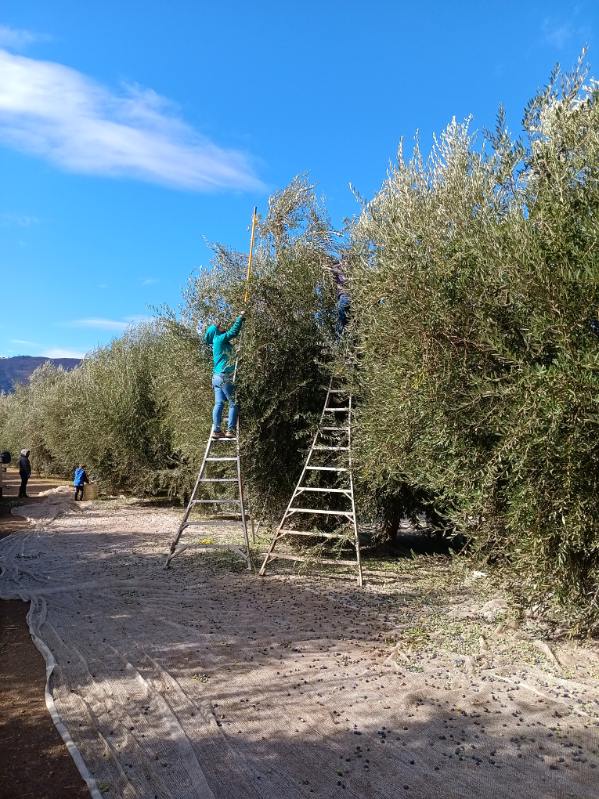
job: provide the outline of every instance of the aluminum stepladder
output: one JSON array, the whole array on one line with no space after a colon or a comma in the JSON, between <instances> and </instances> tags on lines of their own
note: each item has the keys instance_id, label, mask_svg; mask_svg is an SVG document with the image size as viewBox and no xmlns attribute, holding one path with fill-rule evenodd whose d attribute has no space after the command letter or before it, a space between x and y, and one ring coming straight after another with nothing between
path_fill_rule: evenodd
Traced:
<instances>
[{"instance_id":1,"label":"aluminum stepladder","mask_svg":"<svg viewBox=\"0 0 599 799\"><path fill-rule=\"evenodd\" d=\"M300 530L286 525L291 519L296 520L298 514L308 518L323 515L344 520L353 528L353 545L355 549L355 560L346 560L327 558L314 559L315 563L334 565L356 566L358 586L363 586L363 580L353 485L351 447L352 395L348 390L334 387L336 382L334 376L330 381L318 426L301 474L290 501L268 549L259 572L259 576L264 576L268 566L273 559L307 562L314 560L298 554L275 552L278 543L288 536L300 536L326 539L348 540L348 534L336 532L325 532L318 530ZM302 503L311 495L321 496L329 506L333 497L337 498L337 509L306 507ZM312 476L336 480L334 485L307 485L306 481ZM337 459L336 465L318 463L324 454L330 458Z\"/></svg>"},{"instance_id":2,"label":"aluminum stepladder","mask_svg":"<svg viewBox=\"0 0 599 799\"><path fill-rule=\"evenodd\" d=\"M199 473L195 483L194 488L175 537L170 546L170 551L165 562L165 569L169 568L171 560L178 554L195 545L187 544L177 549L180 540L184 531L189 527L207 527L206 522L212 522L222 517L208 517L198 520L190 519L193 509L202 505L226 505L237 507L244 536L245 547L227 543L200 543L197 547L203 549L227 549L236 553L246 562L248 570L253 569L248 533L246 508L241 471L239 444L239 418L236 425L236 436L229 438L214 438L212 427ZM222 486L236 484L237 488L237 496L202 499L197 496L206 484L218 484ZM208 474L209 464L213 463L224 464L225 475L214 476ZM235 447L235 455L227 454L233 444ZM225 471L235 464L235 474ZM213 447L218 450L213 455ZM228 449L220 450L221 446Z\"/></svg>"}]
</instances>

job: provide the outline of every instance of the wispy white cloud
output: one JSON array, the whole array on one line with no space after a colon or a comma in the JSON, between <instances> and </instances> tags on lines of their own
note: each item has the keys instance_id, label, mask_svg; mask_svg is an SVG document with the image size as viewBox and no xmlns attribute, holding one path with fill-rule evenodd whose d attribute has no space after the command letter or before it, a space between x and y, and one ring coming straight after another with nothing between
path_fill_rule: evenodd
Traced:
<instances>
[{"instance_id":1,"label":"wispy white cloud","mask_svg":"<svg viewBox=\"0 0 599 799\"><path fill-rule=\"evenodd\" d=\"M22 29L17 29L0 25L0 47L15 50L22 50L35 43L41 41L47 41L50 37L44 34L40 34L30 31Z\"/></svg>"},{"instance_id":2,"label":"wispy white cloud","mask_svg":"<svg viewBox=\"0 0 599 799\"><path fill-rule=\"evenodd\" d=\"M10 342L14 344L30 347L33 347L38 346L37 343L32 341L19 339L11 339Z\"/></svg>"},{"instance_id":3,"label":"wispy white cloud","mask_svg":"<svg viewBox=\"0 0 599 799\"><path fill-rule=\"evenodd\" d=\"M57 63L33 59L0 49L0 143L45 159L68 171L115 177L128 177L186 190L205 191L224 189L259 190L263 188L246 154L236 150L219 147L196 131L180 117L174 105L151 90L134 85L125 85L115 92L75 70Z\"/></svg>"},{"instance_id":4,"label":"wispy white cloud","mask_svg":"<svg viewBox=\"0 0 599 799\"><path fill-rule=\"evenodd\" d=\"M158 283L159 283L159 279L153 277L149 277L142 280L141 283L142 286L147 286L154 285Z\"/></svg>"},{"instance_id":5,"label":"wispy white cloud","mask_svg":"<svg viewBox=\"0 0 599 799\"><path fill-rule=\"evenodd\" d=\"M560 20L548 17L543 20L541 29L543 37L546 43L558 50L562 50L570 44L573 43L580 48L587 43L591 35L591 31L587 24L580 24L581 20L576 18L581 11L581 7L575 7L572 11L572 17L568 20Z\"/></svg>"},{"instance_id":6,"label":"wispy white cloud","mask_svg":"<svg viewBox=\"0 0 599 799\"><path fill-rule=\"evenodd\" d=\"M122 332L131 326L143 322L150 321L151 317L142 315L131 315L119 320L95 317L73 320L64 324L70 327L84 328L111 331Z\"/></svg>"},{"instance_id":7,"label":"wispy white cloud","mask_svg":"<svg viewBox=\"0 0 599 799\"><path fill-rule=\"evenodd\" d=\"M31 215L11 213L0 213L0 226L5 227L30 227L39 223L41 221L36 217Z\"/></svg>"},{"instance_id":8,"label":"wispy white cloud","mask_svg":"<svg viewBox=\"0 0 599 799\"><path fill-rule=\"evenodd\" d=\"M65 324L71 327L86 328L113 331L123 331L128 327L128 322L119 320L115 320L103 318L86 318L82 319L74 320Z\"/></svg>"},{"instance_id":9,"label":"wispy white cloud","mask_svg":"<svg viewBox=\"0 0 599 799\"><path fill-rule=\"evenodd\" d=\"M547 43L558 49L562 49L572 37L574 33L572 26L567 22L557 23L545 18L542 28L544 38Z\"/></svg>"},{"instance_id":10,"label":"wispy white cloud","mask_svg":"<svg viewBox=\"0 0 599 799\"><path fill-rule=\"evenodd\" d=\"M41 353L43 357L52 358L74 358L81 359L85 357L85 353L79 351L66 348L54 347L56 348L50 348Z\"/></svg>"}]
</instances>

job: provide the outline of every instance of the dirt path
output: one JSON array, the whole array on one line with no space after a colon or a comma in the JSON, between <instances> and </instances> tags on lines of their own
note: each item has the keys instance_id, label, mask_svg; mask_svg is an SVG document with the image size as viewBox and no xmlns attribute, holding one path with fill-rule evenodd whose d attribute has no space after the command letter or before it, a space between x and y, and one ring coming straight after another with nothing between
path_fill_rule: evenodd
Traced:
<instances>
[{"instance_id":1,"label":"dirt path","mask_svg":"<svg viewBox=\"0 0 599 799\"><path fill-rule=\"evenodd\" d=\"M29 605L20 601L0 601L0 768L0 799L58 799L88 797L89 792L51 719L45 704L44 690L46 678L44 660L32 642L26 619ZM29 528L28 520L10 514L11 499L18 493L18 478L12 471L5 483L4 499L0 503L0 538ZM39 480L33 479L29 486L32 496L57 485L56 481ZM23 768L24 763L36 764L31 768Z\"/></svg>"},{"instance_id":2,"label":"dirt path","mask_svg":"<svg viewBox=\"0 0 599 799\"><path fill-rule=\"evenodd\" d=\"M178 518L175 513L121 503L54 503L29 509L37 527L29 534L0 541L0 556L5 569L0 588L5 597L18 591L32 597L32 625L57 660L51 683L56 707L86 765L95 796L149 799L277 799L319 797L454 799L470 796L485 799L597 799L599 780L599 656L596 649L560 644L550 650L531 621L517 626L508 606L485 575L467 570L457 559L425 558L367 570L368 587L357 591L353 580L278 574L258 580L231 557L186 552L164 573L164 554Z\"/></svg>"}]
</instances>

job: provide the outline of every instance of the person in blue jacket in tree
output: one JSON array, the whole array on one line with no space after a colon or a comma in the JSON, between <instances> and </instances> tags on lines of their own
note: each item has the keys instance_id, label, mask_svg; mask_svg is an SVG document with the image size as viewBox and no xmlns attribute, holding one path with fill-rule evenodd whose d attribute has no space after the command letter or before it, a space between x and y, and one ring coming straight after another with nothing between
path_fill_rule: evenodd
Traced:
<instances>
[{"instance_id":1,"label":"person in blue jacket in tree","mask_svg":"<svg viewBox=\"0 0 599 799\"><path fill-rule=\"evenodd\" d=\"M331 259L331 263L325 267L331 276L335 290L337 298L336 308L337 312L336 331L337 337L341 337L349 320L351 302L348 285L346 263L341 259Z\"/></svg>"},{"instance_id":2,"label":"person in blue jacket in tree","mask_svg":"<svg viewBox=\"0 0 599 799\"><path fill-rule=\"evenodd\" d=\"M231 340L240 333L244 320L243 311L227 331L219 324L214 324L209 326L204 336L205 343L212 349L213 361L213 369L212 384L215 394L215 404L213 410L213 427L212 434L214 438L234 438L236 434L236 426L238 414L238 404L235 397L235 386L233 380L235 368L235 358ZM223 435L221 429L222 415L225 401L229 403L227 430Z\"/></svg>"},{"instance_id":3,"label":"person in blue jacket in tree","mask_svg":"<svg viewBox=\"0 0 599 799\"><path fill-rule=\"evenodd\" d=\"M86 471L86 467L84 464L80 464L75 470L73 483L75 488L75 501L83 500L84 488L85 484L90 482L89 481Z\"/></svg>"}]
</instances>

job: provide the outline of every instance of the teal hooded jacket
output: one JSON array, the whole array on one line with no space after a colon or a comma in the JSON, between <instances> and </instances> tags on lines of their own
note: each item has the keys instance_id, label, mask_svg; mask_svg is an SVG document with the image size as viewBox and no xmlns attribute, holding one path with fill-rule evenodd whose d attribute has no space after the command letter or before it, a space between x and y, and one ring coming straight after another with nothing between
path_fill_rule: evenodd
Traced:
<instances>
[{"instance_id":1,"label":"teal hooded jacket","mask_svg":"<svg viewBox=\"0 0 599 799\"><path fill-rule=\"evenodd\" d=\"M212 347L214 365L213 370L214 374L227 373L233 373L235 366L232 356L233 348L229 342L239 334L244 320L243 316L238 316L232 326L226 331L222 333L218 333L217 325L212 325L208 327L204 336L205 343Z\"/></svg>"}]
</instances>

